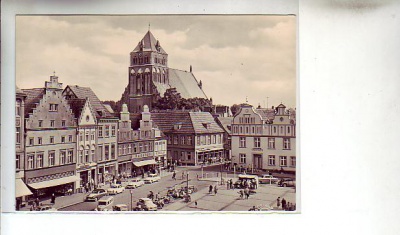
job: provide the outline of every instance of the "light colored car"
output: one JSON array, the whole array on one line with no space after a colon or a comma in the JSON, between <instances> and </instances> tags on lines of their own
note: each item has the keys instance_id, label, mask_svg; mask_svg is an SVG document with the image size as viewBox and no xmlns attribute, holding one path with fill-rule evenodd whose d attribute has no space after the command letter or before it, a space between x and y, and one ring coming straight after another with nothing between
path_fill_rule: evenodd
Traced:
<instances>
[{"instance_id":1,"label":"light colored car","mask_svg":"<svg viewBox=\"0 0 400 235\"><path fill-rule=\"evenodd\" d=\"M150 199L148 198L140 198L138 202L137 203L137 207L142 210L149 211L156 211L157 209L157 205L153 203L154 202Z\"/></svg>"},{"instance_id":2,"label":"light colored car","mask_svg":"<svg viewBox=\"0 0 400 235\"><path fill-rule=\"evenodd\" d=\"M113 210L114 198L111 196L104 196L98 200L98 205L96 209L98 211L111 211Z\"/></svg>"},{"instance_id":3,"label":"light colored car","mask_svg":"<svg viewBox=\"0 0 400 235\"><path fill-rule=\"evenodd\" d=\"M86 198L86 201L96 201L100 198L106 195L107 195L107 190L103 189L97 189L93 190Z\"/></svg>"},{"instance_id":4,"label":"light colored car","mask_svg":"<svg viewBox=\"0 0 400 235\"><path fill-rule=\"evenodd\" d=\"M278 186L283 187L296 187L296 180L291 178L283 178L278 182Z\"/></svg>"},{"instance_id":5,"label":"light colored car","mask_svg":"<svg viewBox=\"0 0 400 235\"><path fill-rule=\"evenodd\" d=\"M278 178L274 177L271 175L261 175L263 176L259 177L259 183L262 184L274 184L278 182L279 180Z\"/></svg>"},{"instance_id":6,"label":"light colored car","mask_svg":"<svg viewBox=\"0 0 400 235\"><path fill-rule=\"evenodd\" d=\"M149 174L149 176L148 177L144 179L144 183L146 184L150 184L156 182L158 182L161 178L156 174Z\"/></svg>"},{"instance_id":7,"label":"light colored car","mask_svg":"<svg viewBox=\"0 0 400 235\"><path fill-rule=\"evenodd\" d=\"M113 207L113 211L128 211L128 206L125 204L118 204Z\"/></svg>"},{"instance_id":8,"label":"light colored car","mask_svg":"<svg viewBox=\"0 0 400 235\"><path fill-rule=\"evenodd\" d=\"M140 179L133 179L129 182L128 183L125 188L128 189L134 189L144 185L144 181Z\"/></svg>"},{"instance_id":9,"label":"light colored car","mask_svg":"<svg viewBox=\"0 0 400 235\"><path fill-rule=\"evenodd\" d=\"M37 207L36 206L35 211L56 211L58 210L52 207L54 206L50 205L41 205Z\"/></svg>"},{"instance_id":10,"label":"light colored car","mask_svg":"<svg viewBox=\"0 0 400 235\"><path fill-rule=\"evenodd\" d=\"M124 188L121 184L112 184L110 188L107 189L108 194L117 194L121 193L125 190L125 186Z\"/></svg>"}]
</instances>

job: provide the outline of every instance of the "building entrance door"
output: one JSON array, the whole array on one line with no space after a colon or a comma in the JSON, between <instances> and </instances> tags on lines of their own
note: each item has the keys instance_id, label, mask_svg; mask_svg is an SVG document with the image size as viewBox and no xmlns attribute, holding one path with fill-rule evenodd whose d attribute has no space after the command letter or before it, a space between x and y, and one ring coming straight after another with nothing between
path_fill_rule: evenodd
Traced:
<instances>
[{"instance_id":1,"label":"building entrance door","mask_svg":"<svg viewBox=\"0 0 400 235\"><path fill-rule=\"evenodd\" d=\"M262 169L262 155L260 154L254 154L253 156L254 168L257 169Z\"/></svg>"}]
</instances>

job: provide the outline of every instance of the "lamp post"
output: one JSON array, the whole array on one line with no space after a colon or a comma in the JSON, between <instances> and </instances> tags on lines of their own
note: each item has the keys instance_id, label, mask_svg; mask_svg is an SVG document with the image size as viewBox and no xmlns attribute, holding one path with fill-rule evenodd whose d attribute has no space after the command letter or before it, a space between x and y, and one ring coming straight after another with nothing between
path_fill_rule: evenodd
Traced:
<instances>
[{"instance_id":1,"label":"lamp post","mask_svg":"<svg viewBox=\"0 0 400 235\"><path fill-rule=\"evenodd\" d=\"M223 185L222 179L223 181L222 172L222 163L220 166L220 173L221 177L220 175L221 178L220 185Z\"/></svg>"},{"instance_id":2,"label":"lamp post","mask_svg":"<svg viewBox=\"0 0 400 235\"><path fill-rule=\"evenodd\" d=\"M133 194L134 190L132 189L130 190L131 200L131 211L133 211Z\"/></svg>"},{"instance_id":3,"label":"lamp post","mask_svg":"<svg viewBox=\"0 0 400 235\"><path fill-rule=\"evenodd\" d=\"M188 196L189 192L188 194L189 191L189 174L187 171L187 187L186 192Z\"/></svg>"}]
</instances>

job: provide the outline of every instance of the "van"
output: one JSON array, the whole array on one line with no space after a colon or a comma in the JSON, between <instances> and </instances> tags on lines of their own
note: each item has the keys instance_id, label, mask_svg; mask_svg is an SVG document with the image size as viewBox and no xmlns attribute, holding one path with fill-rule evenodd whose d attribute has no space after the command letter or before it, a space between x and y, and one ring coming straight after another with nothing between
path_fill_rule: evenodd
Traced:
<instances>
[{"instance_id":1,"label":"van","mask_svg":"<svg viewBox=\"0 0 400 235\"><path fill-rule=\"evenodd\" d=\"M243 183L246 182L249 184L251 182L255 183L257 188L258 188L259 184L259 179L257 175L250 175L242 174L237 177L239 178L238 180L235 184L235 187L238 188L242 188Z\"/></svg>"},{"instance_id":2,"label":"van","mask_svg":"<svg viewBox=\"0 0 400 235\"><path fill-rule=\"evenodd\" d=\"M111 211L113 210L114 198L115 197L109 196L105 196L98 200L98 201L97 211Z\"/></svg>"}]
</instances>

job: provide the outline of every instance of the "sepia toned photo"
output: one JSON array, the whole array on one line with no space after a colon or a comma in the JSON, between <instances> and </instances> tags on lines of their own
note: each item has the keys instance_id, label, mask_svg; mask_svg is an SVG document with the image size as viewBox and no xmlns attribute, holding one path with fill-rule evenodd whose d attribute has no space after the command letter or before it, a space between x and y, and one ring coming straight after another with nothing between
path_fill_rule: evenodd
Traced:
<instances>
[{"instance_id":1,"label":"sepia toned photo","mask_svg":"<svg viewBox=\"0 0 400 235\"><path fill-rule=\"evenodd\" d=\"M190 211L197 212L240 212L263 213L273 212L288 213L299 212L299 161L296 137L298 129L296 122L297 73L296 69L297 19L294 15L52 15L17 15L16 20L16 143L15 207L17 211L112 211L137 213Z\"/></svg>"}]
</instances>

